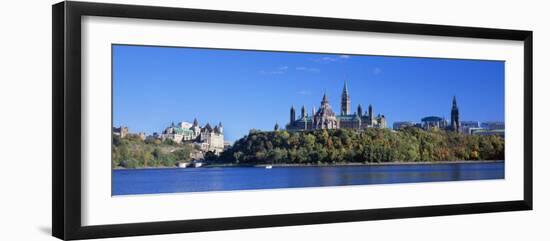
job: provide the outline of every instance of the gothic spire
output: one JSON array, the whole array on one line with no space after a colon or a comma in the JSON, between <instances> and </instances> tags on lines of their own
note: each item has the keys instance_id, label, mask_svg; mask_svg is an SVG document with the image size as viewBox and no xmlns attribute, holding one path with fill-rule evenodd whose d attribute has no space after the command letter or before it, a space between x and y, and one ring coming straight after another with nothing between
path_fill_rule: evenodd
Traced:
<instances>
[{"instance_id":1,"label":"gothic spire","mask_svg":"<svg viewBox=\"0 0 550 241\"><path fill-rule=\"evenodd\" d=\"M346 96L348 96L348 92L347 81L344 81L343 95Z\"/></svg>"},{"instance_id":2,"label":"gothic spire","mask_svg":"<svg viewBox=\"0 0 550 241\"><path fill-rule=\"evenodd\" d=\"M296 120L295 111L294 105L293 104L290 110L290 124L293 124L295 121Z\"/></svg>"},{"instance_id":3,"label":"gothic spire","mask_svg":"<svg viewBox=\"0 0 550 241\"><path fill-rule=\"evenodd\" d=\"M456 100L456 96L453 96L452 106L451 111L451 129L456 132L458 132L460 127L459 112L459 111Z\"/></svg>"},{"instance_id":4,"label":"gothic spire","mask_svg":"<svg viewBox=\"0 0 550 241\"><path fill-rule=\"evenodd\" d=\"M322 104L327 103L328 103L328 98L325 90L322 101Z\"/></svg>"},{"instance_id":5,"label":"gothic spire","mask_svg":"<svg viewBox=\"0 0 550 241\"><path fill-rule=\"evenodd\" d=\"M350 109L350 98L347 85L347 81L344 81L344 86L341 98L341 115L345 116L346 115L350 115L351 110Z\"/></svg>"},{"instance_id":6,"label":"gothic spire","mask_svg":"<svg viewBox=\"0 0 550 241\"><path fill-rule=\"evenodd\" d=\"M457 105L456 100L456 96L453 96L453 100L452 103L453 107L456 107Z\"/></svg>"}]
</instances>

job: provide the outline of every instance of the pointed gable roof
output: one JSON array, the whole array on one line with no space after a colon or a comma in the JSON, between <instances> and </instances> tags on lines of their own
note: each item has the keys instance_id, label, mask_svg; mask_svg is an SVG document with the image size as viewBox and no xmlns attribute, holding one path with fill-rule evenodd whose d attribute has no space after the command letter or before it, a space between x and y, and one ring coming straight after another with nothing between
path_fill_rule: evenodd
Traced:
<instances>
[{"instance_id":1,"label":"pointed gable roof","mask_svg":"<svg viewBox=\"0 0 550 241\"><path fill-rule=\"evenodd\" d=\"M213 130L210 124L208 122L204 127L203 129L205 129L209 131L210 132Z\"/></svg>"}]
</instances>

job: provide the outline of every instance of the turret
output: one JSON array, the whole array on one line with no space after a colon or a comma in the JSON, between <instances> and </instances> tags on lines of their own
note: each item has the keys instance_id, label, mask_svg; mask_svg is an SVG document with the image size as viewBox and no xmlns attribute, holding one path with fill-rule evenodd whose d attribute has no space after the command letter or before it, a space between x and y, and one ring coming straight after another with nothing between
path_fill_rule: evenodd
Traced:
<instances>
[{"instance_id":1,"label":"turret","mask_svg":"<svg viewBox=\"0 0 550 241\"><path fill-rule=\"evenodd\" d=\"M198 120L195 117L193 123L193 124L191 128L192 131L193 129L193 138L196 138L200 133L201 132L201 128L200 128Z\"/></svg>"},{"instance_id":2,"label":"turret","mask_svg":"<svg viewBox=\"0 0 550 241\"><path fill-rule=\"evenodd\" d=\"M357 108L357 115L360 117L364 116L363 115L363 110L361 105L359 104Z\"/></svg>"},{"instance_id":3,"label":"turret","mask_svg":"<svg viewBox=\"0 0 550 241\"><path fill-rule=\"evenodd\" d=\"M221 122L221 120L218 125L218 129L220 134L223 134L223 126Z\"/></svg>"},{"instance_id":4,"label":"turret","mask_svg":"<svg viewBox=\"0 0 550 241\"><path fill-rule=\"evenodd\" d=\"M198 120L195 118L194 119L192 127L193 126L194 127L199 126Z\"/></svg>"},{"instance_id":5,"label":"turret","mask_svg":"<svg viewBox=\"0 0 550 241\"><path fill-rule=\"evenodd\" d=\"M323 106L327 104L328 104L328 98L326 92L325 90L325 92L322 99L321 105Z\"/></svg>"},{"instance_id":6,"label":"turret","mask_svg":"<svg viewBox=\"0 0 550 241\"><path fill-rule=\"evenodd\" d=\"M295 116L295 109L293 105L290 110L290 122L291 126L295 121L296 119Z\"/></svg>"},{"instance_id":7,"label":"turret","mask_svg":"<svg viewBox=\"0 0 550 241\"><path fill-rule=\"evenodd\" d=\"M213 132L217 134L221 134L221 133L218 126L216 125L213 130Z\"/></svg>"},{"instance_id":8,"label":"turret","mask_svg":"<svg viewBox=\"0 0 550 241\"><path fill-rule=\"evenodd\" d=\"M274 127L274 131L278 131L279 129L279 125L276 121L276 123Z\"/></svg>"},{"instance_id":9,"label":"turret","mask_svg":"<svg viewBox=\"0 0 550 241\"><path fill-rule=\"evenodd\" d=\"M314 105L312 108L311 123L311 127L309 128L312 128L313 124L315 121L316 112L316 108ZM306 123L307 125L307 122Z\"/></svg>"},{"instance_id":10,"label":"turret","mask_svg":"<svg viewBox=\"0 0 550 241\"><path fill-rule=\"evenodd\" d=\"M203 129L208 130L208 132L211 132L213 130L210 124L207 122L207 123L204 127Z\"/></svg>"},{"instance_id":11,"label":"turret","mask_svg":"<svg viewBox=\"0 0 550 241\"><path fill-rule=\"evenodd\" d=\"M368 109L368 124L371 125L372 125L373 121L372 123L373 117L373 110L372 105L369 104Z\"/></svg>"},{"instance_id":12,"label":"turret","mask_svg":"<svg viewBox=\"0 0 550 241\"><path fill-rule=\"evenodd\" d=\"M305 119L307 114L306 111L305 105L303 105L301 109L301 118L304 118Z\"/></svg>"}]
</instances>

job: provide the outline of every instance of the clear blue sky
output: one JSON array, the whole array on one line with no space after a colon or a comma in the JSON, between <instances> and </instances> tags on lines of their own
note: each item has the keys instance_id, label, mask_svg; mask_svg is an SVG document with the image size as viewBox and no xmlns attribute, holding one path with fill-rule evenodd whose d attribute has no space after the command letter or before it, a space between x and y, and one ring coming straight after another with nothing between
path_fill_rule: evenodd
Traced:
<instances>
[{"instance_id":1,"label":"clear blue sky","mask_svg":"<svg viewBox=\"0 0 550 241\"><path fill-rule=\"evenodd\" d=\"M191 121L196 117L202 126L208 122L212 124L223 122L226 140L233 141L248 133L249 129L272 130L277 121L282 128L289 120L289 108L294 104L298 117L303 104L310 114L313 105L319 107L322 96L325 90L335 113L340 113L340 99L344 81L348 83L353 113L360 103L365 111L370 103L375 113L385 114L390 128L394 121L419 121L423 116L436 115L449 119L452 97L456 94L461 120L504 121L504 62L497 61L371 56L255 51L202 49L113 45L113 122L114 126L128 126L131 132L160 132L172 122Z\"/></svg>"}]
</instances>

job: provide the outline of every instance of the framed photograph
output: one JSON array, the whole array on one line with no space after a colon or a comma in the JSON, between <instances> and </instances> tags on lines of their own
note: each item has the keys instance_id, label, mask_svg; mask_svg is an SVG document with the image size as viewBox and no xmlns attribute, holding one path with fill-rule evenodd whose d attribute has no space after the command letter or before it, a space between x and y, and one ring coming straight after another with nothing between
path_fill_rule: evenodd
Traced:
<instances>
[{"instance_id":1,"label":"framed photograph","mask_svg":"<svg viewBox=\"0 0 550 241\"><path fill-rule=\"evenodd\" d=\"M80 239L298 225L524 210L532 210L532 32L528 31L284 15L66 1L53 5L53 235L61 239Z\"/></svg>"}]
</instances>

